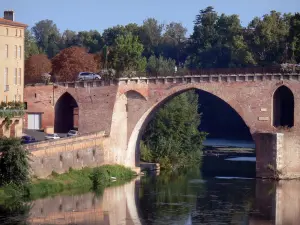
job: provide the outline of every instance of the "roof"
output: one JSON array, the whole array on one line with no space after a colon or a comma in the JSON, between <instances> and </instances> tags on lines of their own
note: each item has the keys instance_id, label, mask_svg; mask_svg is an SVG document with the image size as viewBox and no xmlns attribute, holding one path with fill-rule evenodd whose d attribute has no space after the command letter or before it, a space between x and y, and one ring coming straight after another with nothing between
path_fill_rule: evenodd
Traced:
<instances>
[{"instance_id":1,"label":"roof","mask_svg":"<svg viewBox=\"0 0 300 225\"><path fill-rule=\"evenodd\" d=\"M15 26L20 27L28 27L28 25L21 23L9 20L2 18L0 18L0 24L5 25Z\"/></svg>"}]
</instances>

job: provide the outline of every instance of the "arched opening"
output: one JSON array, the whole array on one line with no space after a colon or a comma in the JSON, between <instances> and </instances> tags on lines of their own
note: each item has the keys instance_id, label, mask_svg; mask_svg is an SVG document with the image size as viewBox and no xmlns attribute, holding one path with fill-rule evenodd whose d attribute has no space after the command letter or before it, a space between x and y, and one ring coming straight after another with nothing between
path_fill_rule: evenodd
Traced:
<instances>
[{"instance_id":1,"label":"arched opening","mask_svg":"<svg viewBox=\"0 0 300 225\"><path fill-rule=\"evenodd\" d=\"M275 92L273 96L273 126L276 127L293 127L294 125L294 97L292 91L287 87L283 85L278 88Z\"/></svg>"},{"instance_id":2,"label":"arched opening","mask_svg":"<svg viewBox=\"0 0 300 225\"><path fill-rule=\"evenodd\" d=\"M211 93L195 88L190 88L188 89L178 91L165 98L158 100L156 104L145 113L136 124L129 139L128 146L128 154L135 152L136 160L135 162L136 166L140 166L140 158L138 157L140 153L140 148L139 144L143 137L144 132L151 121L156 115L156 113L174 98L190 90L195 90L199 100L198 103L198 112L203 114L201 117L200 131L204 131L209 132L208 141L210 138L217 139L221 139L226 142L217 142L220 140L213 140L213 142L207 145L215 144L223 148L235 148L237 156L242 148L247 148L249 152L243 152L241 156L246 156L251 155L252 159L251 160L252 165L248 166L249 176L255 175L255 146L249 128L243 119L236 110L235 105L231 105L219 97ZM235 166L226 167L226 168L237 171ZM210 165L215 165L214 163L210 163ZM173 129L177 129L175 125ZM213 152L216 149L212 148Z\"/></svg>"},{"instance_id":3,"label":"arched opening","mask_svg":"<svg viewBox=\"0 0 300 225\"><path fill-rule=\"evenodd\" d=\"M76 129L78 125L78 105L76 101L70 94L66 92L60 97L56 103L55 108L55 116L54 131L57 133L66 133L70 130L72 129Z\"/></svg>"}]
</instances>

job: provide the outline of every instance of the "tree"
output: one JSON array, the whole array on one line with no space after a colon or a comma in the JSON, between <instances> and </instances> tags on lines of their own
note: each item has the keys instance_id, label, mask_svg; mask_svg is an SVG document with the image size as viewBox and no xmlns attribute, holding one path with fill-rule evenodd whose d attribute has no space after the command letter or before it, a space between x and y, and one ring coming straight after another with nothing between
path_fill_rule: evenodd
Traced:
<instances>
[{"instance_id":1,"label":"tree","mask_svg":"<svg viewBox=\"0 0 300 225\"><path fill-rule=\"evenodd\" d=\"M82 31L77 34L74 38L73 41L74 45L75 45L86 48L86 50L87 48L89 53L95 53L100 51L103 45L102 37L101 36L99 32L95 30L91 30L89 31Z\"/></svg>"},{"instance_id":2,"label":"tree","mask_svg":"<svg viewBox=\"0 0 300 225\"><path fill-rule=\"evenodd\" d=\"M144 49L142 44L138 41L138 37L134 36L130 33L129 34L116 38L115 45L113 51L113 59L112 61L115 69L119 72L123 72L123 76L127 73L131 74L131 72L135 71L144 72L146 67L146 58L141 56Z\"/></svg>"},{"instance_id":3,"label":"tree","mask_svg":"<svg viewBox=\"0 0 300 225\"><path fill-rule=\"evenodd\" d=\"M300 63L300 13L297 13L291 17L290 22L289 36L290 50L290 55L291 61L292 61Z\"/></svg>"},{"instance_id":4,"label":"tree","mask_svg":"<svg viewBox=\"0 0 300 225\"><path fill-rule=\"evenodd\" d=\"M60 48L61 50L65 48L72 47L70 46L76 45L77 32L70 30L65 30L62 35L60 42Z\"/></svg>"},{"instance_id":5,"label":"tree","mask_svg":"<svg viewBox=\"0 0 300 225\"><path fill-rule=\"evenodd\" d=\"M158 56L158 48L159 44L161 41L161 37L163 29L163 25L159 23L156 19L152 18L147 18L149 19L144 20L143 25L141 28L140 35L140 39L142 43L144 46L144 56L149 57L154 54L154 55Z\"/></svg>"},{"instance_id":6,"label":"tree","mask_svg":"<svg viewBox=\"0 0 300 225\"><path fill-rule=\"evenodd\" d=\"M176 63L175 65L175 60L170 59L166 59L161 56L158 58L154 56L152 56L148 59L147 68L147 72L148 72L150 76L169 76L174 74L174 70Z\"/></svg>"},{"instance_id":7,"label":"tree","mask_svg":"<svg viewBox=\"0 0 300 225\"><path fill-rule=\"evenodd\" d=\"M37 42L38 47L47 54L49 58L51 58L59 52L60 34L56 24L54 24L52 20L44 20L37 22L33 28L32 26L32 31L34 35Z\"/></svg>"},{"instance_id":8,"label":"tree","mask_svg":"<svg viewBox=\"0 0 300 225\"><path fill-rule=\"evenodd\" d=\"M94 56L93 54L89 54L85 48L77 47L71 47L63 50L52 59L52 71L53 75L57 80L58 81L74 81L76 78L79 72L83 72L85 71L92 72L96 72L97 68L97 64L95 61Z\"/></svg>"},{"instance_id":9,"label":"tree","mask_svg":"<svg viewBox=\"0 0 300 225\"><path fill-rule=\"evenodd\" d=\"M47 55L43 54L39 54L37 55L33 55L25 61L25 74L24 78L25 80L25 84L32 83L39 83L43 81L42 76L45 73L50 73L52 69L52 65L50 60L48 59Z\"/></svg>"},{"instance_id":10,"label":"tree","mask_svg":"<svg viewBox=\"0 0 300 225\"><path fill-rule=\"evenodd\" d=\"M0 138L0 155L1 153L0 162L0 183L1 185L9 183L14 183L18 185L25 183L29 180L29 168L30 170L29 161L29 152L24 150L19 139L13 138Z\"/></svg>"},{"instance_id":11,"label":"tree","mask_svg":"<svg viewBox=\"0 0 300 225\"><path fill-rule=\"evenodd\" d=\"M164 32L160 46L161 54L166 58L171 58L175 60L178 65L180 64L184 64L185 58L186 58L185 49L185 45L186 37L185 37L187 30L181 23L171 22L172 23L166 25L165 34Z\"/></svg>"},{"instance_id":12,"label":"tree","mask_svg":"<svg viewBox=\"0 0 300 225\"><path fill-rule=\"evenodd\" d=\"M188 51L189 55L187 63L186 63L189 68L198 68L202 67L206 68L215 67L217 60L217 55L214 48L218 41L218 36L216 28L216 24L218 20L218 16L213 7L210 6L203 10L200 10L200 13L196 16L196 20L194 22L194 30L192 35L191 35L188 47Z\"/></svg>"},{"instance_id":13,"label":"tree","mask_svg":"<svg viewBox=\"0 0 300 225\"><path fill-rule=\"evenodd\" d=\"M42 53L42 50L40 50L36 43L36 41L32 34L30 30L26 29L25 32L25 60L29 58L29 57L33 55Z\"/></svg>"},{"instance_id":14,"label":"tree","mask_svg":"<svg viewBox=\"0 0 300 225\"><path fill-rule=\"evenodd\" d=\"M262 65L274 64L283 62L287 60L287 55L288 45L287 40L289 32L289 19L290 15L281 15L281 13L275 11L271 11L270 14L264 15L262 19L258 18L254 18L249 24L248 29L253 30L253 32L250 32L247 38L249 45L255 57L255 61Z\"/></svg>"},{"instance_id":15,"label":"tree","mask_svg":"<svg viewBox=\"0 0 300 225\"><path fill-rule=\"evenodd\" d=\"M175 97L158 111L153 120L149 123L143 136L143 140L148 151L151 151L152 161L161 163L162 168L169 168L174 169L188 166L200 161L201 153L202 143L206 136L206 134L198 130L200 123L200 115L198 112L198 96L194 91L190 91ZM144 147L142 154L146 152Z\"/></svg>"}]
</instances>

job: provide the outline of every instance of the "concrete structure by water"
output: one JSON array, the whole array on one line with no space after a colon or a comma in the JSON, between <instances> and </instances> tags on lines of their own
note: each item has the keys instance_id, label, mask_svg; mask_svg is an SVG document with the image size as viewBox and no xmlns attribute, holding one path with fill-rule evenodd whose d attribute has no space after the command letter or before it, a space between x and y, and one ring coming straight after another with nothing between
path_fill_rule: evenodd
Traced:
<instances>
[{"instance_id":1,"label":"concrete structure by water","mask_svg":"<svg viewBox=\"0 0 300 225\"><path fill-rule=\"evenodd\" d=\"M107 136L103 149L109 153L103 163L117 163L132 167L139 167L139 142L144 129L157 110L170 99L188 90L199 89L211 93L224 101L238 113L250 130L256 144L257 164L257 177L295 178L300 176L300 145L299 141L300 129L300 100L300 74L294 73L282 73L278 71L258 69L238 69L225 74L216 73L184 76L137 78L124 78L113 81L99 81L64 83L47 86L42 85L26 86L25 91L25 98L28 105L28 114L32 113L41 114L42 127L53 126L56 132L72 129L75 123L75 108L76 110L76 122L78 116L78 129L81 134L104 131ZM36 147L30 148L33 152Z\"/></svg>"}]
</instances>

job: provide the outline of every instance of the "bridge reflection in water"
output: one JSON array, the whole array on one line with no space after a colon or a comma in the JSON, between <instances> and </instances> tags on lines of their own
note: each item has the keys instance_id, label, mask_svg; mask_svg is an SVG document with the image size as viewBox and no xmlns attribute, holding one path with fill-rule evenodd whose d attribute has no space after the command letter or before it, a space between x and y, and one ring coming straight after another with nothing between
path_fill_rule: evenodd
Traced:
<instances>
[{"instance_id":1,"label":"bridge reflection in water","mask_svg":"<svg viewBox=\"0 0 300 225\"><path fill-rule=\"evenodd\" d=\"M122 186L106 188L101 197L96 197L94 193L90 193L74 196L58 196L34 201L28 221L31 225L61 224L92 225L136 225L147 224L139 213L139 202L138 198L139 192L139 180L135 180ZM254 204L251 211L244 224L255 225L290 225L299 224L300 218L300 181L283 181L275 182L260 180L256 180L256 186ZM187 212L186 219L182 224L193 224L193 212Z\"/></svg>"},{"instance_id":2,"label":"bridge reflection in water","mask_svg":"<svg viewBox=\"0 0 300 225\"><path fill-rule=\"evenodd\" d=\"M59 196L51 197L34 201L33 204L28 221L30 225L59 225L63 224L90 225L141 225L137 211L138 208L136 204L138 195L137 188L140 181L136 180L121 186L106 188L102 196L98 198L94 193L90 193L73 196Z\"/></svg>"}]
</instances>

